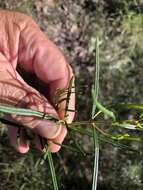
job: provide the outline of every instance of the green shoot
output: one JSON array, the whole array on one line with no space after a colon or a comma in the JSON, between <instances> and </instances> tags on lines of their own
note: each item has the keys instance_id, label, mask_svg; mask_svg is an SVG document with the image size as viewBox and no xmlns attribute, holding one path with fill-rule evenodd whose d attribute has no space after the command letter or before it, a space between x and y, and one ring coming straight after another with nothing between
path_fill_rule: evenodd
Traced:
<instances>
[{"instance_id":1,"label":"green shoot","mask_svg":"<svg viewBox=\"0 0 143 190\"><path fill-rule=\"evenodd\" d=\"M94 84L92 87L92 92L91 90L92 95L92 99L93 103L92 108L92 114L91 112L92 118L91 116L92 120L95 116L96 112L96 103L95 105L94 101L96 102L98 98L99 90L99 77L100 69L99 65L100 67L99 58L99 40L100 39L96 38L96 64L95 69ZM99 151L98 137L95 130L94 125L93 127L93 132L94 148L94 164L93 177L92 186L92 190L96 190L97 186L98 167Z\"/></svg>"},{"instance_id":2,"label":"green shoot","mask_svg":"<svg viewBox=\"0 0 143 190\"><path fill-rule=\"evenodd\" d=\"M99 148L98 135L97 135L95 127L93 125L93 132L94 146L94 152L95 156L94 160L94 164L93 179L92 186L92 190L96 190L97 186L97 182L98 172L98 168L99 154Z\"/></svg>"},{"instance_id":3,"label":"green shoot","mask_svg":"<svg viewBox=\"0 0 143 190\"><path fill-rule=\"evenodd\" d=\"M30 109L20 108L4 105L0 105L0 112L2 113L9 114L13 114L25 116L33 116L45 119L54 121L58 121L59 120L53 117L53 116L49 114L45 114L42 112L37 111Z\"/></svg>"},{"instance_id":4,"label":"green shoot","mask_svg":"<svg viewBox=\"0 0 143 190\"><path fill-rule=\"evenodd\" d=\"M68 116L67 112L68 112L69 105L70 99L72 92L72 87L74 78L73 76L70 80L69 84L68 89L66 100L65 114L64 116L65 120Z\"/></svg>"},{"instance_id":5,"label":"green shoot","mask_svg":"<svg viewBox=\"0 0 143 190\"><path fill-rule=\"evenodd\" d=\"M114 113L106 108L102 105L99 103L100 102L96 100L94 95L94 91L92 87L92 93L93 101L97 108L102 112L109 117L115 122L116 121L116 117ZM93 118L95 118L94 116Z\"/></svg>"},{"instance_id":6,"label":"green shoot","mask_svg":"<svg viewBox=\"0 0 143 190\"><path fill-rule=\"evenodd\" d=\"M43 150L45 154L44 154L43 158L44 160L48 160L51 173L52 177L52 179L54 190L58 190L58 185L56 177L55 168L53 162L52 156L49 148L49 145L45 145L44 150Z\"/></svg>"},{"instance_id":7,"label":"green shoot","mask_svg":"<svg viewBox=\"0 0 143 190\"><path fill-rule=\"evenodd\" d=\"M93 91L92 98L96 99L94 100L97 101L99 92L99 75L100 69L99 65L100 67L99 58L99 47L100 43L98 38L96 38L96 51L95 49L96 53L96 64L95 68L94 85L92 87L92 93ZM96 104L93 103L92 110L92 117L93 119L95 114L96 108Z\"/></svg>"}]
</instances>

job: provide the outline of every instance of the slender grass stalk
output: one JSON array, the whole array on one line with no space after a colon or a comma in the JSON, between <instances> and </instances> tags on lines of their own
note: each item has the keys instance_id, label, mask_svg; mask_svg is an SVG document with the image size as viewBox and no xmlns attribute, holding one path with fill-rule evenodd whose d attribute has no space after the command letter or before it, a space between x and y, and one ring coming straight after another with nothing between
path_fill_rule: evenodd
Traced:
<instances>
[{"instance_id":1,"label":"slender grass stalk","mask_svg":"<svg viewBox=\"0 0 143 190\"><path fill-rule=\"evenodd\" d=\"M94 119L96 114L95 111L96 111L96 107L102 112L104 113L113 119L114 122L116 119L114 113L109 110L103 106L98 102L99 88L99 81L100 67L99 52L100 41L99 40L97 36L96 41L96 47L95 51L96 55L96 64L95 69L94 84L91 89L92 98L93 102L92 111L92 119Z\"/></svg>"},{"instance_id":2,"label":"slender grass stalk","mask_svg":"<svg viewBox=\"0 0 143 190\"><path fill-rule=\"evenodd\" d=\"M74 77L72 77L69 82L68 90L66 100L65 112L64 119L65 119L69 116L67 114L69 106L70 99L72 92L72 88Z\"/></svg>"},{"instance_id":3,"label":"slender grass stalk","mask_svg":"<svg viewBox=\"0 0 143 190\"><path fill-rule=\"evenodd\" d=\"M137 130L138 129L135 124L125 123L121 123L115 122L117 123L112 123L112 126L118 126L119 127L128 129L133 130Z\"/></svg>"},{"instance_id":4,"label":"slender grass stalk","mask_svg":"<svg viewBox=\"0 0 143 190\"><path fill-rule=\"evenodd\" d=\"M73 152L75 152L81 154L82 156L86 156L86 154L82 149L81 151L80 147L77 148L76 146L76 148L72 146L67 145L58 143L56 142L52 142L60 146Z\"/></svg>"},{"instance_id":5,"label":"slender grass stalk","mask_svg":"<svg viewBox=\"0 0 143 190\"><path fill-rule=\"evenodd\" d=\"M113 119L114 123L116 121L116 117L114 113L108 109L104 107L104 106L99 103L100 102L96 100L94 95L94 91L92 88L92 95L94 103L99 110L108 116L112 119ZM94 116L93 118L95 118Z\"/></svg>"},{"instance_id":6,"label":"slender grass stalk","mask_svg":"<svg viewBox=\"0 0 143 190\"><path fill-rule=\"evenodd\" d=\"M76 140L75 136L76 135L72 133L68 135L70 135L70 139L74 142L72 143L75 148L77 149L82 157L84 157L88 154L84 151L84 149L78 141Z\"/></svg>"},{"instance_id":7,"label":"slender grass stalk","mask_svg":"<svg viewBox=\"0 0 143 190\"><path fill-rule=\"evenodd\" d=\"M52 177L52 179L54 190L58 190L58 185L56 175L55 169L53 161L51 151L50 153L49 145L45 145L44 151L45 153L43 157L44 160L48 160L51 173Z\"/></svg>"},{"instance_id":8,"label":"slender grass stalk","mask_svg":"<svg viewBox=\"0 0 143 190\"><path fill-rule=\"evenodd\" d=\"M132 109L139 110L143 111L143 106L141 103L140 105L136 104L125 104L123 103L119 104L114 104L109 106L117 109Z\"/></svg>"},{"instance_id":9,"label":"slender grass stalk","mask_svg":"<svg viewBox=\"0 0 143 190\"><path fill-rule=\"evenodd\" d=\"M96 117L102 113L102 111L98 111L94 116L92 119L94 120Z\"/></svg>"},{"instance_id":10,"label":"slender grass stalk","mask_svg":"<svg viewBox=\"0 0 143 190\"><path fill-rule=\"evenodd\" d=\"M0 112L2 113L9 114L13 114L25 116L33 116L45 119L54 121L58 121L58 119L49 114L46 113L46 114L42 112L37 111L30 109L21 108L13 107L5 105L0 105Z\"/></svg>"},{"instance_id":11,"label":"slender grass stalk","mask_svg":"<svg viewBox=\"0 0 143 190\"><path fill-rule=\"evenodd\" d=\"M94 101L97 102L99 91L99 75L100 71L99 54L99 40L97 36L96 41L96 64L95 69L94 84L92 87L91 91L92 97L92 109L91 118L93 119L95 118L96 110L97 105L94 102ZM94 149L94 164L93 175L92 186L92 190L96 190L97 186L98 169L99 152L98 136L97 136L94 126L93 127L93 133Z\"/></svg>"},{"instance_id":12,"label":"slender grass stalk","mask_svg":"<svg viewBox=\"0 0 143 190\"><path fill-rule=\"evenodd\" d=\"M95 101L97 101L99 92L99 74L100 70L99 55L99 40L100 39L96 38L96 50L95 48L96 54L96 63L95 70L94 83L92 87L92 91L91 93L93 92L92 96L94 96ZM95 114L96 108L96 104L93 104L92 109L92 117L93 119Z\"/></svg>"},{"instance_id":13,"label":"slender grass stalk","mask_svg":"<svg viewBox=\"0 0 143 190\"><path fill-rule=\"evenodd\" d=\"M93 125L93 132L94 146L94 155L95 153L94 162L94 166L93 175L92 190L96 190L97 188L97 184L98 170L99 155L99 148L98 135L97 135L95 127Z\"/></svg>"}]
</instances>

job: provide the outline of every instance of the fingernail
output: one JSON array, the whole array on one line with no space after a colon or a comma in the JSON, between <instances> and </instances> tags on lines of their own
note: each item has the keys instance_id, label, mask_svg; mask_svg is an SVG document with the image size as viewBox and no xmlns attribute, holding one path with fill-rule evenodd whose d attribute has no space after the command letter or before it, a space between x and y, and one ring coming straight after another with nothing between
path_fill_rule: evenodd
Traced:
<instances>
[{"instance_id":1,"label":"fingernail","mask_svg":"<svg viewBox=\"0 0 143 190\"><path fill-rule=\"evenodd\" d=\"M61 126L62 128L61 124L58 125L57 123L50 121L44 121L42 119L40 123L39 121L39 123L33 130L41 136L46 138L49 139L53 139L57 137L60 133L61 131Z\"/></svg>"},{"instance_id":2,"label":"fingernail","mask_svg":"<svg viewBox=\"0 0 143 190\"><path fill-rule=\"evenodd\" d=\"M28 144L24 144L26 145L20 145L17 149L20 153L24 153L23 154L28 152L29 150Z\"/></svg>"},{"instance_id":3,"label":"fingernail","mask_svg":"<svg viewBox=\"0 0 143 190\"><path fill-rule=\"evenodd\" d=\"M58 152L61 148L61 146L56 144L51 141L48 141L48 142L50 146L50 150L53 154L54 153Z\"/></svg>"},{"instance_id":4,"label":"fingernail","mask_svg":"<svg viewBox=\"0 0 143 190\"><path fill-rule=\"evenodd\" d=\"M16 149L21 153L25 153L29 151L29 141L27 139L26 134L26 130L21 128L19 131L19 135L17 131L17 144Z\"/></svg>"},{"instance_id":5,"label":"fingernail","mask_svg":"<svg viewBox=\"0 0 143 190\"><path fill-rule=\"evenodd\" d=\"M61 147L60 145L62 144L64 140L66 135L67 135L67 128L64 126L62 126L60 135L56 138L52 140L50 140L48 141L50 145L50 151L53 153L55 153L59 151Z\"/></svg>"}]
</instances>

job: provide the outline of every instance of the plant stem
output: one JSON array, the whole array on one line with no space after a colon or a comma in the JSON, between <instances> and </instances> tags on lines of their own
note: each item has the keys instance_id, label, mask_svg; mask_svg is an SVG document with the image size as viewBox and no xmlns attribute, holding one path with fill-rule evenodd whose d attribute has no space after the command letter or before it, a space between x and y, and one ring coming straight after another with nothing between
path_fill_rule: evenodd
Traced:
<instances>
[{"instance_id":1,"label":"plant stem","mask_svg":"<svg viewBox=\"0 0 143 190\"><path fill-rule=\"evenodd\" d=\"M44 160L47 160L48 159L50 169L52 177L52 179L54 190L58 190L58 183L57 182L55 169L52 157L49 147L49 145L45 145L45 149Z\"/></svg>"},{"instance_id":2,"label":"plant stem","mask_svg":"<svg viewBox=\"0 0 143 190\"><path fill-rule=\"evenodd\" d=\"M97 182L98 172L98 168L99 154L99 147L98 136L96 132L95 126L93 124L93 132L94 146L94 156L95 154L94 159L94 164L93 179L92 186L92 190L96 190L97 188Z\"/></svg>"}]
</instances>

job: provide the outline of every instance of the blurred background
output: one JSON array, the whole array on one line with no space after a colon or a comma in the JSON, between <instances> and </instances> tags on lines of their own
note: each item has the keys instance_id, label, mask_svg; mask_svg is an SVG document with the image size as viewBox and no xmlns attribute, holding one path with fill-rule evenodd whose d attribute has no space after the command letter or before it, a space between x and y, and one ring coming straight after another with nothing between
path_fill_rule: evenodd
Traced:
<instances>
[{"instance_id":1,"label":"blurred background","mask_svg":"<svg viewBox=\"0 0 143 190\"><path fill-rule=\"evenodd\" d=\"M92 51L94 44L90 43L98 36L102 42L100 53L101 68L100 75L100 101L105 104L120 103L134 103L143 104L143 97L142 99L143 90L142 86L143 82L143 0L0 0L0 9L17 10L33 17L41 29L51 40L55 42L62 51L73 68L76 76L76 108L77 112L76 116L76 120L88 120L91 107L90 88L92 83L95 61L95 55ZM1 129L0 146L0 190L52 190L51 179L47 164L39 165L40 154L34 149L27 154L23 155L17 153L10 147L6 132ZM127 149L123 149L103 143L100 148L99 174L98 181L98 190L143 190L143 145L136 143L128 144L136 150L134 152ZM54 160L60 186L61 190L83 190L91 189L93 161L93 157L89 157L81 158L78 154L63 148L58 155L54 155ZM77 135L77 141L83 145L85 149L92 150L92 143L86 136L82 137ZM72 140L64 140L68 144Z\"/></svg>"}]
</instances>

